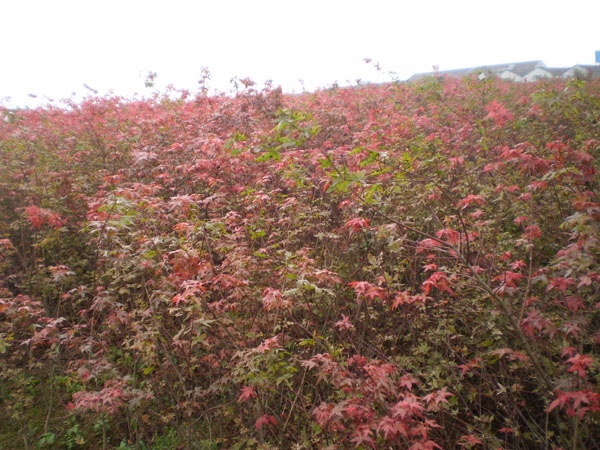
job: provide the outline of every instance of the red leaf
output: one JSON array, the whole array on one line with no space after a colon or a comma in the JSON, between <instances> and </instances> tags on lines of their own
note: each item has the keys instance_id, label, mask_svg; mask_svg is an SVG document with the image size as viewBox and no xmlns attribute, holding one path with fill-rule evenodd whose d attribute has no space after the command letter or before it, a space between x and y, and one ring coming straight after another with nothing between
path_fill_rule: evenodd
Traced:
<instances>
[{"instance_id":1,"label":"red leaf","mask_svg":"<svg viewBox=\"0 0 600 450\"><path fill-rule=\"evenodd\" d=\"M471 448L476 445L483 445L483 442L479 439L473 434L468 434L470 435L465 435L461 436L459 443L460 447L466 447Z\"/></svg>"},{"instance_id":2,"label":"red leaf","mask_svg":"<svg viewBox=\"0 0 600 450\"><path fill-rule=\"evenodd\" d=\"M385 289L365 281L354 281L347 284L352 287L357 295L357 299L363 297L370 301L376 298L383 300L387 298L387 293Z\"/></svg>"},{"instance_id":3,"label":"red leaf","mask_svg":"<svg viewBox=\"0 0 600 450\"><path fill-rule=\"evenodd\" d=\"M448 292L451 295L456 295L450 287L450 284L445 273L440 271L436 271L426 281L422 283L425 295L428 295L432 288L434 287L438 289L443 292L444 291Z\"/></svg>"},{"instance_id":4,"label":"red leaf","mask_svg":"<svg viewBox=\"0 0 600 450\"><path fill-rule=\"evenodd\" d=\"M241 403L246 401L252 398L256 397L255 388L252 386L246 386L242 387L241 392L238 398L238 403Z\"/></svg>"},{"instance_id":5,"label":"red leaf","mask_svg":"<svg viewBox=\"0 0 600 450\"><path fill-rule=\"evenodd\" d=\"M362 444L373 445L373 440L371 437L372 432L370 428L366 425L359 425L355 430L350 440L357 446L359 446Z\"/></svg>"},{"instance_id":6,"label":"red leaf","mask_svg":"<svg viewBox=\"0 0 600 450\"><path fill-rule=\"evenodd\" d=\"M345 224L345 229L350 229L349 234L349 236L352 236L354 232L363 230L364 229L370 229L369 225L370 219L359 218L355 218L350 220Z\"/></svg>"},{"instance_id":7,"label":"red leaf","mask_svg":"<svg viewBox=\"0 0 600 450\"><path fill-rule=\"evenodd\" d=\"M265 414L263 414L260 418L256 420L255 424L255 428L258 430L264 425L270 425L275 426L277 425L277 421L275 417L271 415Z\"/></svg>"},{"instance_id":8,"label":"red leaf","mask_svg":"<svg viewBox=\"0 0 600 450\"><path fill-rule=\"evenodd\" d=\"M417 385L419 381L410 374L406 374L401 377L401 378L399 382L400 386L405 388L409 390L409 391L412 390L413 385Z\"/></svg>"},{"instance_id":9,"label":"red leaf","mask_svg":"<svg viewBox=\"0 0 600 450\"><path fill-rule=\"evenodd\" d=\"M341 331L349 330L354 328L354 326L346 315L342 314L342 320L338 321L334 324L334 327Z\"/></svg>"},{"instance_id":10,"label":"red leaf","mask_svg":"<svg viewBox=\"0 0 600 450\"><path fill-rule=\"evenodd\" d=\"M590 357L581 355L582 354L576 354L576 355L568 359L567 362L573 365L566 371L571 372L577 372L580 377L585 378L585 369L589 367L594 361L594 359Z\"/></svg>"},{"instance_id":11,"label":"red leaf","mask_svg":"<svg viewBox=\"0 0 600 450\"><path fill-rule=\"evenodd\" d=\"M484 200L482 195L478 195L470 194L469 195L461 200L460 199L459 205L461 209L465 209L473 203L480 205L484 205Z\"/></svg>"},{"instance_id":12,"label":"red leaf","mask_svg":"<svg viewBox=\"0 0 600 450\"><path fill-rule=\"evenodd\" d=\"M496 126L501 127L507 122L513 121L514 116L511 112L507 110L505 106L501 103L494 99L494 100L485 106L485 110L489 113L483 119L490 119L494 121Z\"/></svg>"}]
</instances>

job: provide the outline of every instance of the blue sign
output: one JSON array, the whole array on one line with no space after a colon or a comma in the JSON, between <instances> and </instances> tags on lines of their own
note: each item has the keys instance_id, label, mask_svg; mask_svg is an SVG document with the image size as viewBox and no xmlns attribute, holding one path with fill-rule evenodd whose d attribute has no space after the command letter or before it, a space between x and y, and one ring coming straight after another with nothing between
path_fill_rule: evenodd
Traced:
<instances>
[{"instance_id":1,"label":"blue sign","mask_svg":"<svg viewBox=\"0 0 600 450\"><path fill-rule=\"evenodd\" d=\"M595 61L596 63L600 63L600 51L595 51Z\"/></svg>"}]
</instances>

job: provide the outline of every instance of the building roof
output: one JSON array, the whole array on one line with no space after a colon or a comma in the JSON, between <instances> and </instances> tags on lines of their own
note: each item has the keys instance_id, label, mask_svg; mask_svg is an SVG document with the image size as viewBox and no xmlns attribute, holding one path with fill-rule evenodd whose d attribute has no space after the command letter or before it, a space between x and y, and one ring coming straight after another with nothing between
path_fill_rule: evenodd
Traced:
<instances>
[{"instance_id":1,"label":"building roof","mask_svg":"<svg viewBox=\"0 0 600 450\"><path fill-rule=\"evenodd\" d=\"M480 72L489 73L500 73L505 71L509 71L522 77L533 70L538 67L545 67L545 64L540 60L533 60L535 61L530 61L510 63L491 65L481 66L470 68L464 68L451 70L420 73L414 74L407 81L416 81L425 77L432 76L442 76L446 75L450 77L457 78Z\"/></svg>"},{"instance_id":2,"label":"building roof","mask_svg":"<svg viewBox=\"0 0 600 450\"><path fill-rule=\"evenodd\" d=\"M583 68L589 70L593 72L600 70L600 65L590 65L576 64L576 65L572 67L576 68L574 67Z\"/></svg>"},{"instance_id":3,"label":"building roof","mask_svg":"<svg viewBox=\"0 0 600 450\"><path fill-rule=\"evenodd\" d=\"M552 74L554 76L558 77L562 76L565 72L569 70L571 68L565 67L563 68L546 68L545 70Z\"/></svg>"},{"instance_id":4,"label":"building roof","mask_svg":"<svg viewBox=\"0 0 600 450\"><path fill-rule=\"evenodd\" d=\"M566 70L562 75L562 77L572 77L579 76L588 77L592 79L596 79L600 78L600 65L584 65L578 64Z\"/></svg>"},{"instance_id":5,"label":"building roof","mask_svg":"<svg viewBox=\"0 0 600 450\"><path fill-rule=\"evenodd\" d=\"M579 64L566 68L549 68L540 60L491 65L442 71L438 71L422 73L418 73L411 76L407 81L416 81L429 76L446 76L454 78L459 78L467 76L478 75L481 79L491 74L495 74L502 78L517 81L534 81L542 77L552 78L557 77L567 78L575 76L583 76L587 78L596 79L600 79L600 65L587 65Z\"/></svg>"}]
</instances>

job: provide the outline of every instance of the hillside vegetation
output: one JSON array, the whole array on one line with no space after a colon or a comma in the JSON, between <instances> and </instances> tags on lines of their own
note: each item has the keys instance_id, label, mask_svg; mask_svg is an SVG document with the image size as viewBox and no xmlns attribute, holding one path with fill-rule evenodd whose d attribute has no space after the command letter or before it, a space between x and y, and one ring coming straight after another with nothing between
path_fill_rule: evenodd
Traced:
<instances>
[{"instance_id":1,"label":"hillside vegetation","mask_svg":"<svg viewBox=\"0 0 600 450\"><path fill-rule=\"evenodd\" d=\"M430 78L414 84L366 85L287 96L273 89L257 90L249 80L236 96L183 95L136 101L105 97L88 99L65 109L0 110L0 448L119 449L385 448L600 449L600 199L600 82L554 80L522 85L495 80Z\"/></svg>"}]
</instances>

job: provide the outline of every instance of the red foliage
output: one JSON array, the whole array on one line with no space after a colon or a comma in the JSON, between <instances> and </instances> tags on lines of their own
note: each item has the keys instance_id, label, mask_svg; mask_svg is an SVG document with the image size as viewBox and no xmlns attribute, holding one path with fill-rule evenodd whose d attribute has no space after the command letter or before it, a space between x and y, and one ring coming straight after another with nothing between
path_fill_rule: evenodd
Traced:
<instances>
[{"instance_id":1,"label":"red foliage","mask_svg":"<svg viewBox=\"0 0 600 450\"><path fill-rule=\"evenodd\" d=\"M252 386L244 386L241 390L241 392L238 398L238 403L241 403L247 401L252 398L256 397L255 388Z\"/></svg>"},{"instance_id":2,"label":"red foliage","mask_svg":"<svg viewBox=\"0 0 600 450\"><path fill-rule=\"evenodd\" d=\"M591 447L598 433L599 393L594 381L598 374L600 255L598 185L597 81L544 80L536 84L515 84L496 79L453 80L434 77L419 82L358 86L291 95L238 78L236 95L176 94L142 100L91 97L66 109L0 110L0 350L6 394L0 422L21 424L20 430L48 431L69 414L83 427L91 449L103 446L90 424L104 422L111 442L153 443L154 436L177 434L182 448L203 435L205 423L223 448L258 444L272 447L483 448ZM46 424L39 425L39 409L22 407L48 404ZM54 429L62 447L72 446L62 430Z\"/></svg>"},{"instance_id":3,"label":"red foliage","mask_svg":"<svg viewBox=\"0 0 600 450\"><path fill-rule=\"evenodd\" d=\"M355 218L350 220L346 223L344 227L345 229L349 229L349 236L352 236L354 232L360 231L364 229L370 229L369 226L370 219L359 218Z\"/></svg>"},{"instance_id":4,"label":"red foliage","mask_svg":"<svg viewBox=\"0 0 600 450\"><path fill-rule=\"evenodd\" d=\"M59 215L51 211L32 205L24 208L25 213L29 222L30 222L32 227L39 230L45 225L55 228L60 228L64 222Z\"/></svg>"},{"instance_id":5,"label":"red foliage","mask_svg":"<svg viewBox=\"0 0 600 450\"><path fill-rule=\"evenodd\" d=\"M256 420L255 424L255 428L258 430L262 427L266 425L272 426L276 426L277 425L277 421L275 417L271 415L265 414L264 414Z\"/></svg>"}]
</instances>

